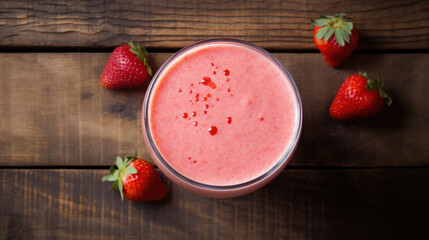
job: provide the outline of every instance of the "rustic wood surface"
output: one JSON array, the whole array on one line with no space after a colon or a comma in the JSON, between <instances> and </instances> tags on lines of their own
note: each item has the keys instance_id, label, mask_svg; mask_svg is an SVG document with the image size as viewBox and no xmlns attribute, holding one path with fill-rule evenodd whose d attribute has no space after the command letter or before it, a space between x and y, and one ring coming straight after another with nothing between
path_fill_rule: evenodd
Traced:
<instances>
[{"instance_id":1,"label":"rustic wood surface","mask_svg":"<svg viewBox=\"0 0 429 240\"><path fill-rule=\"evenodd\" d=\"M293 1L238 0L234 1L161 0L139 1L64 1L0 1L0 239L277 239L429 239L429 102L425 98L429 87L429 0ZM138 152L142 157L149 159L141 134L140 112L146 86L135 89L114 91L99 86L98 80L112 48L132 40L145 44L152 53L150 60L155 70L175 51L190 43L212 37L226 37L246 40L268 49L287 67L300 89L304 110L303 132L297 151L289 166L270 184L248 195L230 199L210 199L192 194L167 181L170 191L166 199L153 203L121 202L118 192L112 194L101 180L115 156ZM386 82L386 90L393 98L394 104L372 119L339 123L328 116L328 108L339 86L346 77L359 71L367 71L371 76L378 72ZM359 49L338 68L328 67L312 42L312 27L308 19L344 11L353 19L360 36Z\"/></svg>"},{"instance_id":2,"label":"rustic wood surface","mask_svg":"<svg viewBox=\"0 0 429 240\"><path fill-rule=\"evenodd\" d=\"M294 166L345 166L349 167L386 166L428 166L429 150L429 101L423 101L429 85L427 78L429 74L429 54L354 54L340 69L334 69L325 64L320 54L290 54L283 53L274 55L289 69L297 84L303 101L304 120L302 137L295 156L290 164ZM0 55L0 88L2 92L0 96L0 135L0 166L75 166L79 165L90 166L109 165L118 154L123 155L133 153L137 150L143 158L150 159L142 139L140 114L146 87L130 90L117 91L104 89L98 81L109 53L9 53ZM328 114L329 106L343 80L360 70L365 70L373 75L378 71L386 82L386 90L394 100L392 107L386 109L378 116L369 121L365 120L341 123L330 118ZM167 53L152 54L151 60L156 70L171 54Z\"/></svg>"},{"instance_id":3,"label":"rustic wood surface","mask_svg":"<svg viewBox=\"0 0 429 240\"><path fill-rule=\"evenodd\" d=\"M410 169L406 170L390 169L362 170L291 170L282 174L267 186L249 195L231 199L211 199L191 194L171 183L169 196L161 202L149 203L121 202L119 194L110 192L106 183L101 183L100 178L108 170L0 170L0 191L8 194L0 194L0 225L0 239L118 239L204 239L379 239L429 239L428 217L429 209L429 170Z\"/></svg>"},{"instance_id":4,"label":"rustic wood surface","mask_svg":"<svg viewBox=\"0 0 429 240\"><path fill-rule=\"evenodd\" d=\"M392 1L388 0L338 1L329 0L315 1L268 1L262 0L250 1L242 0L234 1L162 0L140 1L52 1L47 0L38 2L18 1L0 1L0 29L0 47L82 47L86 48L99 47L111 47L128 42L130 39L141 41L148 47L165 48L180 48L195 41L215 37L233 37L253 42L270 49L281 49L316 50L312 38L312 26L309 21L310 18L318 18L321 14L348 13L355 21L355 25L360 34L359 49L382 50L429 49L429 1L407 0Z\"/></svg>"}]
</instances>

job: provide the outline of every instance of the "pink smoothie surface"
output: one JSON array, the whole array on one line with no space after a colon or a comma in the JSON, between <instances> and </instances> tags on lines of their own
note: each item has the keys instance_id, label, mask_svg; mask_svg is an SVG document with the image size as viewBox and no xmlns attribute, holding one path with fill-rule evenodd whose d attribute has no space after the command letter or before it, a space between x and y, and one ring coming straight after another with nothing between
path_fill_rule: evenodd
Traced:
<instances>
[{"instance_id":1,"label":"pink smoothie surface","mask_svg":"<svg viewBox=\"0 0 429 240\"><path fill-rule=\"evenodd\" d=\"M149 101L149 126L154 142L162 156L171 167L184 176L197 182L210 185L223 186L239 184L253 179L263 174L273 167L285 153L296 133L297 101L293 88L286 76L272 60L252 48L230 43L209 43L194 48L174 59L160 74Z\"/></svg>"}]
</instances>

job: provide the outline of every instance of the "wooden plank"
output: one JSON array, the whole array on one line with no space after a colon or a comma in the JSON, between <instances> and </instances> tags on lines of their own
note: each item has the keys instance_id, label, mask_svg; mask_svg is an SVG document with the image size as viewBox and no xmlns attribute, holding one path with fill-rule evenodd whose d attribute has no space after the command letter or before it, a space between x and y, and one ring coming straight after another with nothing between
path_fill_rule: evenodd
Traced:
<instances>
[{"instance_id":1,"label":"wooden plank","mask_svg":"<svg viewBox=\"0 0 429 240\"><path fill-rule=\"evenodd\" d=\"M104 65L108 58L108 54L65 54L10 54L2 55L2 75L1 87L2 91L1 116L1 133L11 132L10 136L2 136L1 159L8 165L19 165L28 163L32 165L76 165L85 164L94 165L107 163L107 159L114 155L126 152L133 153L143 147L140 119L138 115L143 100L144 88L124 91L109 91L101 87L98 80ZM148 157L145 149L142 157ZM17 60L10 61L9 56ZM12 156L17 157L11 163Z\"/></svg>"},{"instance_id":2,"label":"wooden plank","mask_svg":"<svg viewBox=\"0 0 429 240\"><path fill-rule=\"evenodd\" d=\"M390 169L364 170L290 170L283 173L266 187L248 195L231 199L211 199L194 195L170 183L170 193L164 201L153 203L135 203L127 201L121 202L119 194L109 192L107 183L100 182L101 177L108 170L0 170L1 187L0 204L0 239L115 239L119 236L123 238L168 239L381 239L425 239L429 237L428 219L429 209L427 203L429 199L429 169Z\"/></svg>"},{"instance_id":3,"label":"wooden plank","mask_svg":"<svg viewBox=\"0 0 429 240\"><path fill-rule=\"evenodd\" d=\"M429 54L356 54L346 61L342 68L334 69L327 66L320 54L275 54L278 58L290 71L300 89L304 111L304 120L302 137L295 156L290 164L296 166L378 166L428 166L429 150L428 101L424 101L428 83L429 69L426 65L429 61ZM145 88L115 91L105 89L99 85L98 80L109 54L105 53L17 53L0 54L0 160L1 166L80 165L110 165L117 154L122 155L133 153L137 150L143 158L150 159L142 138L140 117ZM385 109L374 119L341 123L329 118L328 109L341 83L348 76L360 70L365 70L372 74L378 71L386 82L386 90L394 100L393 107ZM170 53L159 53L152 56L151 61L156 70L169 57Z\"/></svg>"},{"instance_id":4,"label":"wooden plank","mask_svg":"<svg viewBox=\"0 0 429 240\"><path fill-rule=\"evenodd\" d=\"M429 1L402 0L390 1L340 1L328 0L307 2L303 1L248 1L242 0L226 2L189 0L171 1L167 0L135 1L55 1L46 0L33 3L26 1L0 1L0 47L111 47L125 43L130 40L141 41L148 47L163 48L180 48L195 41L216 37L227 37L247 40L271 49L285 49L316 50L312 38L312 26L309 21L310 18L316 18L323 14L332 14L346 11L354 20L356 26L360 33L360 49L372 50L429 49Z\"/></svg>"},{"instance_id":5,"label":"wooden plank","mask_svg":"<svg viewBox=\"0 0 429 240\"><path fill-rule=\"evenodd\" d=\"M302 137L293 164L301 165L324 166L429 166L429 124L429 101L425 101L425 89L429 89L429 84L425 79L429 71L426 65L429 61L429 54L356 54L346 61L342 67L338 69L330 68L323 64L322 56L315 54L301 54L289 55L278 54L277 56L290 71L296 81L302 97L304 112L304 120ZM329 108L341 84L349 76L365 70L373 77L377 71L387 84L384 88L394 100L392 107L385 107L380 114L371 119L346 122L333 121L328 114Z\"/></svg>"}]
</instances>

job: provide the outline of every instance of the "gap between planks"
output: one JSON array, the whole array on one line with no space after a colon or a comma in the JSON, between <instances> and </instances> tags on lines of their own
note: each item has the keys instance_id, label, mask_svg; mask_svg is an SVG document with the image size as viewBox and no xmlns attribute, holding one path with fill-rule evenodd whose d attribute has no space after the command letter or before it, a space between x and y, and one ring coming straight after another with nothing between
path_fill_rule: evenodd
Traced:
<instances>
[{"instance_id":1,"label":"gap between planks","mask_svg":"<svg viewBox=\"0 0 429 240\"><path fill-rule=\"evenodd\" d=\"M0 53L79 53L111 53L116 47L73 47L75 46L63 47L48 46L40 47L16 46L8 47L4 46L0 46ZM383 49L375 50L357 49L352 53L363 54L403 54L420 53L422 54L429 53L429 49ZM271 53L319 53L319 49L293 49L287 48L283 49L267 48L263 48ZM152 47L146 49L150 53L175 53L183 48L162 48Z\"/></svg>"}]
</instances>

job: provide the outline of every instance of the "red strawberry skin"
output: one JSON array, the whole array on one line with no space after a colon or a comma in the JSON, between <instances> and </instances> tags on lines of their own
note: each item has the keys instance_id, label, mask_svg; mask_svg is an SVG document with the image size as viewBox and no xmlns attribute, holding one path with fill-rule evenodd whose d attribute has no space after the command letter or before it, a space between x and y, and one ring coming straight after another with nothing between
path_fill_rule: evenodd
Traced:
<instances>
[{"instance_id":1,"label":"red strawberry skin","mask_svg":"<svg viewBox=\"0 0 429 240\"><path fill-rule=\"evenodd\" d=\"M152 165L148 162L142 159L135 159L127 166L133 166L137 170L137 174L127 174L122 177L123 191L124 197L130 200L137 201L156 201L164 198L167 194L167 188L166 186Z\"/></svg>"},{"instance_id":2,"label":"red strawberry skin","mask_svg":"<svg viewBox=\"0 0 429 240\"><path fill-rule=\"evenodd\" d=\"M320 28L320 26L315 26L313 33L313 38L315 43L319 50L322 54L328 65L332 67L336 67L340 65L354 50L358 44L358 31L354 28L351 30L350 41L349 43L345 43L344 47L340 46L337 42L334 35L331 36L328 41L324 41L324 38L316 39L315 36Z\"/></svg>"},{"instance_id":3,"label":"red strawberry skin","mask_svg":"<svg viewBox=\"0 0 429 240\"><path fill-rule=\"evenodd\" d=\"M109 58L104 70L100 79L101 84L105 87L110 89L129 88L140 86L148 80L149 76L147 69L144 63L138 59L136 54L132 53L130 50L131 47L127 45L121 45L115 49Z\"/></svg>"},{"instance_id":4,"label":"red strawberry skin","mask_svg":"<svg viewBox=\"0 0 429 240\"><path fill-rule=\"evenodd\" d=\"M370 117L376 115L382 109L384 100L380 95L379 91L371 91L366 88L368 79L358 74L356 74L347 78L341 86L330 108L329 112L331 117L337 120L357 119Z\"/></svg>"}]
</instances>

